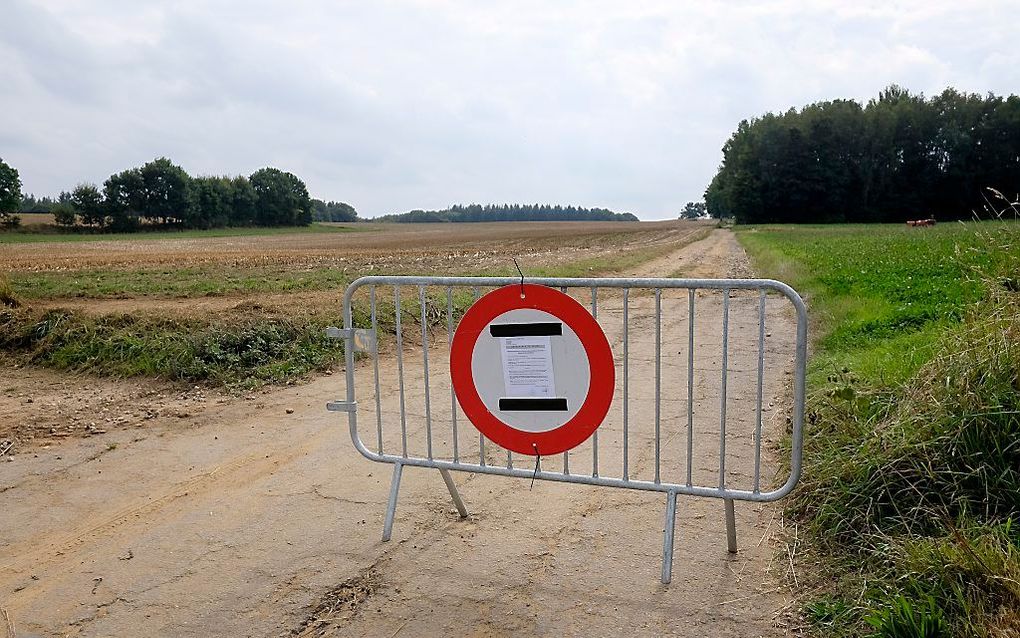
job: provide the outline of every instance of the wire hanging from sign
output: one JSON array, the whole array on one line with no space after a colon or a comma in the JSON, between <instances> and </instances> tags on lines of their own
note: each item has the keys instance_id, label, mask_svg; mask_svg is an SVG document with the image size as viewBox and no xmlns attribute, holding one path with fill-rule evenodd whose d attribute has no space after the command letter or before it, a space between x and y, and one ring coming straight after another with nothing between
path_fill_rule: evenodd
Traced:
<instances>
[{"instance_id":1,"label":"wire hanging from sign","mask_svg":"<svg viewBox=\"0 0 1020 638\"><path fill-rule=\"evenodd\" d=\"M524 282L525 277L522 270L519 265L516 258L512 258L512 260L519 273L521 278L520 287L520 296L522 300L526 298Z\"/></svg>"}]
</instances>

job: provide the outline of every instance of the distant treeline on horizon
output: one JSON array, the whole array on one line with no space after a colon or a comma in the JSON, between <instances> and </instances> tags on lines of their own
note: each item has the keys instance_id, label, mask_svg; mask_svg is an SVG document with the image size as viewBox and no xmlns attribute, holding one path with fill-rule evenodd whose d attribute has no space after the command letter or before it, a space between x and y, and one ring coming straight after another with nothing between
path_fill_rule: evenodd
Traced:
<instances>
[{"instance_id":1,"label":"distant treeline on horizon","mask_svg":"<svg viewBox=\"0 0 1020 638\"><path fill-rule=\"evenodd\" d=\"M708 210L713 217L734 217L738 223L799 223L896 222L918 218L965 219L993 212L995 189L1009 196L1020 191L1020 97L968 94L949 89L931 99L894 85L863 106L854 100L826 101L741 122L723 148L723 162L704 195Z\"/></svg>"},{"instance_id":2,"label":"distant treeline on horizon","mask_svg":"<svg viewBox=\"0 0 1020 638\"><path fill-rule=\"evenodd\" d=\"M391 214L378 217L371 220L378 222L413 223L439 223L521 221L638 221L637 217L630 213L619 213L603 208L587 208L571 206L528 204L516 204L486 205L473 204L469 205L455 205L443 210L414 210L400 214Z\"/></svg>"}]
</instances>

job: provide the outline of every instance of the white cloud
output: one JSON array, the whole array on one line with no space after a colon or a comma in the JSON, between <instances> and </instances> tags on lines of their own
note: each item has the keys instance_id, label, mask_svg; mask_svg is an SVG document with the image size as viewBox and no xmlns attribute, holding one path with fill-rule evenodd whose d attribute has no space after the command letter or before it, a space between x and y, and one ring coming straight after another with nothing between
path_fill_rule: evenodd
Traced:
<instances>
[{"instance_id":1,"label":"white cloud","mask_svg":"<svg viewBox=\"0 0 1020 638\"><path fill-rule=\"evenodd\" d=\"M699 198L721 159L720 149L740 119L824 99L844 97L867 100L892 81L929 94L951 85L966 91L1008 93L1017 85L1020 56L1012 42L1017 20L1011 3L918 2L914 3L674 2L475 3L469 1L361 3L302 2L142 3L114 0L92 2L8 0L0 11L0 97L5 107L0 126L0 157L19 168L27 191L53 194L82 180L100 182L111 173L166 154L194 174L247 172L272 164L303 176L315 196L349 201L367 215L463 202L546 202L607 206L649 219L672 217L685 201Z\"/></svg>"}]
</instances>

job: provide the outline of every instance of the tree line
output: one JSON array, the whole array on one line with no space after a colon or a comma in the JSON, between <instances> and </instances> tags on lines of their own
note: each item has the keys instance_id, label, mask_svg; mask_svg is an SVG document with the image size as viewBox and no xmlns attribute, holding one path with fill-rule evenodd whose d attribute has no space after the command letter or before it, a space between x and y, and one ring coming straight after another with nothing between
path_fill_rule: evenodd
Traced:
<instances>
[{"instance_id":1,"label":"tree line","mask_svg":"<svg viewBox=\"0 0 1020 638\"><path fill-rule=\"evenodd\" d=\"M618 213L602 208L587 208L571 206L528 204L472 205L454 205L444 210L414 210L400 214L391 214L378 217L374 221L403 223L458 222L534 221L638 221L637 217L630 213Z\"/></svg>"},{"instance_id":2,"label":"tree line","mask_svg":"<svg viewBox=\"0 0 1020 638\"><path fill-rule=\"evenodd\" d=\"M723 162L704 195L707 208L712 217L732 217L741 223L770 223L900 222L917 218L964 219L987 210L989 189L1012 192L1020 191L1020 97L966 94L950 88L930 99L894 85L864 105L852 100L833 100L741 122L723 148Z\"/></svg>"},{"instance_id":3,"label":"tree line","mask_svg":"<svg viewBox=\"0 0 1020 638\"><path fill-rule=\"evenodd\" d=\"M192 176L166 158L158 158L141 166L110 175L101 188L94 184L83 183L53 199L48 197L37 199L32 195L21 196L21 182L16 170L0 161L0 188L6 197L0 210L7 226L18 225L13 211L53 213L56 224L66 227L80 227L116 231L129 231L141 228L187 228L204 229L229 226L306 226L313 221L354 221L358 219L356 209L343 202L326 202L310 198L305 183L294 174L270 167L260 169L248 176Z\"/></svg>"}]
</instances>

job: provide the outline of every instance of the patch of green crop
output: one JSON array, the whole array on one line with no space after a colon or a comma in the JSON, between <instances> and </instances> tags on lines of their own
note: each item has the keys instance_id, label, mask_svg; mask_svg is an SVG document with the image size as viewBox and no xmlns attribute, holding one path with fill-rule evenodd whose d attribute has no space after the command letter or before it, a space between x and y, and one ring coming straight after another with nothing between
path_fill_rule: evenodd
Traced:
<instances>
[{"instance_id":1,"label":"patch of green crop","mask_svg":"<svg viewBox=\"0 0 1020 638\"><path fill-rule=\"evenodd\" d=\"M16 272L9 275L11 287L21 299L72 298L185 297L215 296L236 293L277 293L342 288L353 278L345 268L296 269L285 267L240 268L211 265L205 266L148 268L121 270L115 269L45 272Z\"/></svg>"}]
</instances>

